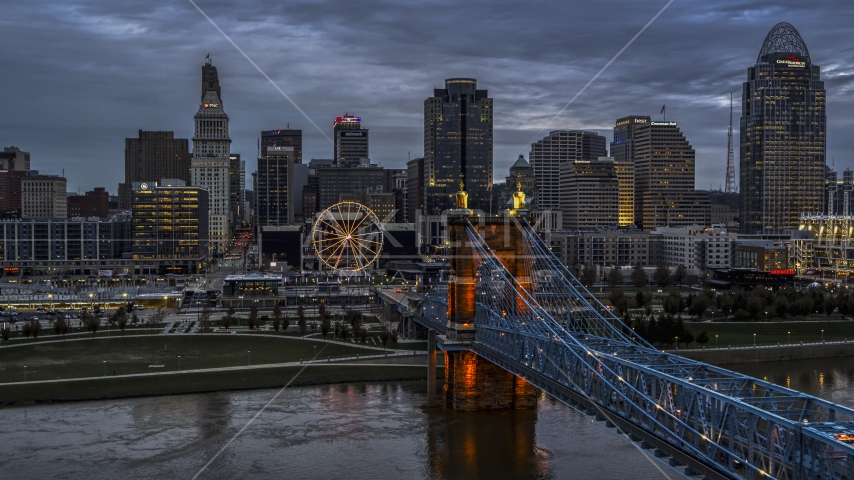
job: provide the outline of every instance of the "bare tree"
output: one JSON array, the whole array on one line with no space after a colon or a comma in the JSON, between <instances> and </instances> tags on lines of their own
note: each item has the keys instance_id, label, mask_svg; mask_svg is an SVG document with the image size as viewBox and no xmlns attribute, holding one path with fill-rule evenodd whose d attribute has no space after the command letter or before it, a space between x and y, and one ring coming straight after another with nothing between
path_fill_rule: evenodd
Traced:
<instances>
[{"instance_id":1,"label":"bare tree","mask_svg":"<svg viewBox=\"0 0 854 480\"><path fill-rule=\"evenodd\" d=\"M7 322L1 330L0 328L0 337L1 335L4 342L4 345L8 346L8 343L11 331L8 323Z\"/></svg>"},{"instance_id":2,"label":"bare tree","mask_svg":"<svg viewBox=\"0 0 854 480\"><path fill-rule=\"evenodd\" d=\"M249 330L253 330L257 328L258 324L258 310L257 306L253 303L250 309L247 325L249 328Z\"/></svg>"},{"instance_id":3,"label":"bare tree","mask_svg":"<svg viewBox=\"0 0 854 480\"><path fill-rule=\"evenodd\" d=\"M324 316L321 325L321 332L324 339L325 340L331 328L330 319L328 315Z\"/></svg>"},{"instance_id":4,"label":"bare tree","mask_svg":"<svg viewBox=\"0 0 854 480\"><path fill-rule=\"evenodd\" d=\"M34 320L30 323L32 323L32 333L34 337L34 340L37 340L42 328L40 321Z\"/></svg>"},{"instance_id":5,"label":"bare tree","mask_svg":"<svg viewBox=\"0 0 854 480\"><path fill-rule=\"evenodd\" d=\"M23 325L21 330L25 337L28 339L29 337L32 333L32 327L31 322L25 322Z\"/></svg>"},{"instance_id":6,"label":"bare tree","mask_svg":"<svg viewBox=\"0 0 854 480\"><path fill-rule=\"evenodd\" d=\"M127 317L126 315L122 315L118 317L117 322L118 326L122 333L122 336L124 336L126 326L128 322Z\"/></svg>"},{"instance_id":7,"label":"bare tree","mask_svg":"<svg viewBox=\"0 0 854 480\"><path fill-rule=\"evenodd\" d=\"M202 310L199 315L200 328L199 332L202 334L206 325L210 320L213 314L212 308L207 304Z\"/></svg>"},{"instance_id":8,"label":"bare tree","mask_svg":"<svg viewBox=\"0 0 854 480\"><path fill-rule=\"evenodd\" d=\"M155 309L150 318L150 321L156 326L159 324L164 322L166 318L166 309L162 307Z\"/></svg>"}]
</instances>

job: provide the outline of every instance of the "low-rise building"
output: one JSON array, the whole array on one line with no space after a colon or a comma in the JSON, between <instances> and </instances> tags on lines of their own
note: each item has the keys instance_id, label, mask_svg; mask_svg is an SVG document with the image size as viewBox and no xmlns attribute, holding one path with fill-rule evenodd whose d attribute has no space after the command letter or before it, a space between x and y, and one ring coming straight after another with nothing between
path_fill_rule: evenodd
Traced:
<instances>
[{"instance_id":1,"label":"low-rise building","mask_svg":"<svg viewBox=\"0 0 854 480\"><path fill-rule=\"evenodd\" d=\"M127 273L130 265L131 237L131 218L117 216L103 219L95 217L85 218L34 218L0 221L0 263L6 275L26 274L41 275L97 275L100 271L107 270L119 273Z\"/></svg>"}]
</instances>

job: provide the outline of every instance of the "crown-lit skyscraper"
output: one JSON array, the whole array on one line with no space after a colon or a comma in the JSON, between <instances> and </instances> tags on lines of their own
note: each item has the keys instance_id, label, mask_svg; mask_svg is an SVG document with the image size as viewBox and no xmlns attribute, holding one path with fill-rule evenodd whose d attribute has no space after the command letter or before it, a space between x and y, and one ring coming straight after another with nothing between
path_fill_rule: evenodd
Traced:
<instances>
[{"instance_id":1,"label":"crown-lit skyscraper","mask_svg":"<svg viewBox=\"0 0 854 480\"><path fill-rule=\"evenodd\" d=\"M456 205L454 196L460 188L460 182L464 183L469 196L468 206L473 209L489 210L489 200L488 189L492 182L493 166L493 99L488 97L488 90L478 90L476 79L454 78L445 80L445 89L434 89L434 96L425 100L424 125L424 214L437 214Z\"/></svg>"},{"instance_id":2,"label":"crown-lit skyscraper","mask_svg":"<svg viewBox=\"0 0 854 480\"><path fill-rule=\"evenodd\" d=\"M221 98L217 71L209 59L202 68L202 88L201 103L195 117L195 127L193 139L193 152L191 166L191 185L202 187L208 190L209 198L209 236L212 251L221 253L225 250L229 237L230 173L230 140L228 130L229 120L224 111Z\"/></svg>"},{"instance_id":3,"label":"crown-lit skyscraper","mask_svg":"<svg viewBox=\"0 0 854 480\"><path fill-rule=\"evenodd\" d=\"M740 186L741 196L740 229L742 233L777 233L798 229L798 218L801 213L822 213L824 206L824 170L826 162L826 93L820 77L820 66L812 64L806 45L795 28L787 23L780 23L769 32L763 44L755 65L748 68L748 79L743 85L742 110L740 130Z\"/></svg>"}]
</instances>

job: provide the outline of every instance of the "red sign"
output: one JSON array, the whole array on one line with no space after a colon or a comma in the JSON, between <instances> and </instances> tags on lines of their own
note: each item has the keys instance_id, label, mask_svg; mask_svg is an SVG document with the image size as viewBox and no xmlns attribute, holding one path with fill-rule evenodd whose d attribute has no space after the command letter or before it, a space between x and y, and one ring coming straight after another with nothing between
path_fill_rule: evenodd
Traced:
<instances>
[{"instance_id":1,"label":"red sign","mask_svg":"<svg viewBox=\"0 0 854 480\"><path fill-rule=\"evenodd\" d=\"M772 269L770 272L771 275L793 275L797 272L793 269Z\"/></svg>"}]
</instances>

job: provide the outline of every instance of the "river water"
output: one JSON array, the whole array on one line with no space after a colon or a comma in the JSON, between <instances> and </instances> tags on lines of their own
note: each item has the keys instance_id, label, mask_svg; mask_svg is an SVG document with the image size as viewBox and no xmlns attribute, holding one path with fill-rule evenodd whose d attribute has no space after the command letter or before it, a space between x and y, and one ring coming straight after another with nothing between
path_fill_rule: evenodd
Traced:
<instances>
[{"instance_id":1,"label":"river water","mask_svg":"<svg viewBox=\"0 0 854 480\"><path fill-rule=\"evenodd\" d=\"M647 479L680 478L672 469L650 459L632 444L577 412L543 396L536 411L507 411L459 413L439 408L424 409L426 394L423 383L352 384L287 389L206 468L198 478L389 479L564 479ZM146 478L193 478L279 390L257 390L48 405L0 410L0 470L3 478L28 479L57 478L117 479ZM854 407L854 358L736 366L741 371Z\"/></svg>"}]
</instances>

